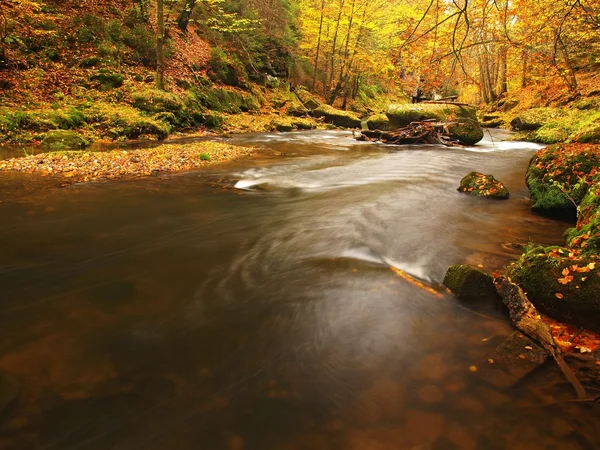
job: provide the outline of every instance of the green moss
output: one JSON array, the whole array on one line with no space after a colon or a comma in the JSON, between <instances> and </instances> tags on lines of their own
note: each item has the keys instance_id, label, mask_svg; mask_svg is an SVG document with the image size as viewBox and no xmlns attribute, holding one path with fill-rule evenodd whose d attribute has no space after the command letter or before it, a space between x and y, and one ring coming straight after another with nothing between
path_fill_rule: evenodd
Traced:
<instances>
[{"instance_id":1,"label":"green moss","mask_svg":"<svg viewBox=\"0 0 600 450\"><path fill-rule=\"evenodd\" d=\"M562 321L575 324L593 331L600 332L600 278L596 265L600 266L600 261L597 255L575 255L571 249L558 247L551 247L545 248L538 246L529 249L520 259L509 268L508 275L528 293L528 297L541 312Z\"/></svg>"},{"instance_id":2,"label":"green moss","mask_svg":"<svg viewBox=\"0 0 600 450\"><path fill-rule=\"evenodd\" d=\"M497 199L509 199L509 192L500 181L496 180L494 176L472 171L461 180L459 188L457 190L474 196Z\"/></svg>"},{"instance_id":3,"label":"green moss","mask_svg":"<svg viewBox=\"0 0 600 450\"><path fill-rule=\"evenodd\" d=\"M100 69L97 73L90 75L89 80L91 81L95 81L99 84L99 88L104 91L107 91L113 89L118 88L122 86L124 82L124 78L121 74L109 71L108 69Z\"/></svg>"},{"instance_id":4,"label":"green moss","mask_svg":"<svg viewBox=\"0 0 600 450\"><path fill-rule=\"evenodd\" d=\"M85 111L86 117L90 127L97 133L103 136L113 139L125 138L134 139L144 136L153 136L159 139L163 139L167 137L171 130L169 125L158 120L143 115L140 111L135 108L123 105L115 105L103 103L98 103Z\"/></svg>"},{"instance_id":5,"label":"green moss","mask_svg":"<svg viewBox=\"0 0 600 450\"><path fill-rule=\"evenodd\" d=\"M367 127L371 130L391 131L391 130L395 129L386 115L382 113L383 114L379 114L371 116L367 119Z\"/></svg>"},{"instance_id":6,"label":"green moss","mask_svg":"<svg viewBox=\"0 0 600 450\"><path fill-rule=\"evenodd\" d=\"M520 134L514 138L534 141L549 144L563 142L579 142L583 143L600 142L600 112L593 109L582 109L583 104L575 104L573 108L536 108L518 114L511 119L511 126L525 134Z\"/></svg>"},{"instance_id":7,"label":"green moss","mask_svg":"<svg viewBox=\"0 0 600 450\"><path fill-rule=\"evenodd\" d=\"M42 141L41 145L54 151L67 150L73 150L82 149L88 146L90 143L77 133L69 130L52 130L47 133Z\"/></svg>"},{"instance_id":8,"label":"green moss","mask_svg":"<svg viewBox=\"0 0 600 450\"><path fill-rule=\"evenodd\" d=\"M444 104L435 104L420 103L416 104L397 104L391 105L386 109L386 114L393 126L397 128L404 127L415 121L419 121L431 119L442 121L450 121L459 118L465 118L477 121L476 112L474 108Z\"/></svg>"},{"instance_id":9,"label":"green moss","mask_svg":"<svg viewBox=\"0 0 600 450\"><path fill-rule=\"evenodd\" d=\"M484 133L482 128L478 121L472 119L460 118L448 124L447 128L451 136L458 140L463 144L468 145L474 145L483 139Z\"/></svg>"},{"instance_id":10,"label":"green moss","mask_svg":"<svg viewBox=\"0 0 600 450\"><path fill-rule=\"evenodd\" d=\"M600 148L589 144L580 144L564 145L560 144L551 146L537 152L532 158L529 164L526 176L526 182L531 193L532 203L532 209L548 215L559 217L575 217L576 207L583 199L592 183L593 172L600 166Z\"/></svg>"},{"instance_id":11,"label":"green moss","mask_svg":"<svg viewBox=\"0 0 600 450\"><path fill-rule=\"evenodd\" d=\"M333 125L346 128L361 128L361 122L359 118L351 112L339 110L327 105L321 105L312 112L312 115L318 118L323 118L324 121Z\"/></svg>"},{"instance_id":12,"label":"green moss","mask_svg":"<svg viewBox=\"0 0 600 450\"><path fill-rule=\"evenodd\" d=\"M497 293L493 283L493 279L490 275L465 265L453 265L448 268L443 283L460 300L471 305L486 304L501 304L501 301Z\"/></svg>"},{"instance_id":13,"label":"green moss","mask_svg":"<svg viewBox=\"0 0 600 450\"><path fill-rule=\"evenodd\" d=\"M180 112L184 107L183 101L176 95L170 92L156 89L145 89L135 92L132 96L134 106L143 111L156 113L165 111L172 112Z\"/></svg>"}]
</instances>

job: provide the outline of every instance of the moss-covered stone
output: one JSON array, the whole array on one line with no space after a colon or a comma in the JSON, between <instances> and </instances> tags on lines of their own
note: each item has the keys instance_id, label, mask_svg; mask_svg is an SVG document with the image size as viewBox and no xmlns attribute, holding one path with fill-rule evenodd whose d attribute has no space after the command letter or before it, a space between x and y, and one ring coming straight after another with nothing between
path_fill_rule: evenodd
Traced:
<instances>
[{"instance_id":1,"label":"moss-covered stone","mask_svg":"<svg viewBox=\"0 0 600 450\"><path fill-rule=\"evenodd\" d=\"M473 306L497 306L503 304L494 286L492 277L485 273L465 265L453 265L448 268L443 283L459 300Z\"/></svg>"},{"instance_id":2,"label":"moss-covered stone","mask_svg":"<svg viewBox=\"0 0 600 450\"><path fill-rule=\"evenodd\" d=\"M531 302L543 313L562 321L580 326L600 333L600 258L596 255L584 255L570 248L554 247L545 248L538 246L530 249L515 263L509 268L508 275L526 291Z\"/></svg>"},{"instance_id":3,"label":"moss-covered stone","mask_svg":"<svg viewBox=\"0 0 600 450\"><path fill-rule=\"evenodd\" d=\"M420 103L416 104L394 104L387 107L386 115L395 128L400 128L409 125L411 122L432 119L445 122L451 121L460 118L470 119L477 122L476 112L474 108L463 106L459 106L448 104L435 104Z\"/></svg>"},{"instance_id":4,"label":"moss-covered stone","mask_svg":"<svg viewBox=\"0 0 600 450\"><path fill-rule=\"evenodd\" d=\"M460 118L451 122L446 126L451 136L455 138L465 145L474 145L483 139L484 133L482 128L478 121L472 119Z\"/></svg>"},{"instance_id":5,"label":"moss-covered stone","mask_svg":"<svg viewBox=\"0 0 600 450\"><path fill-rule=\"evenodd\" d=\"M346 128L361 128L361 122L359 118L349 111L344 111L336 109L328 105L321 105L312 112L313 117L322 118L327 123Z\"/></svg>"},{"instance_id":6,"label":"moss-covered stone","mask_svg":"<svg viewBox=\"0 0 600 450\"><path fill-rule=\"evenodd\" d=\"M474 196L497 199L509 199L509 191L500 181L496 180L494 176L472 171L461 180L459 188L457 190Z\"/></svg>"},{"instance_id":7,"label":"moss-covered stone","mask_svg":"<svg viewBox=\"0 0 600 450\"><path fill-rule=\"evenodd\" d=\"M41 143L46 148L57 151L60 150L75 150L82 149L89 146L89 142L76 132L67 130L52 130L47 132Z\"/></svg>"},{"instance_id":8,"label":"moss-covered stone","mask_svg":"<svg viewBox=\"0 0 600 450\"><path fill-rule=\"evenodd\" d=\"M94 81L98 82L101 90L105 91L118 88L122 86L124 82L124 78L121 74L111 71L107 69L101 69L96 73L89 77L90 81Z\"/></svg>"},{"instance_id":9,"label":"moss-covered stone","mask_svg":"<svg viewBox=\"0 0 600 450\"><path fill-rule=\"evenodd\" d=\"M156 113L163 112L180 112L184 107L184 103L178 96L170 92L156 89L146 89L136 92L132 95L133 105L137 108L143 111Z\"/></svg>"},{"instance_id":10,"label":"moss-covered stone","mask_svg":"<svg viewBox=\"0 0 600 450\"><path fill-rule=\"evenodd\" d=\"M395 128L390 121L386 114L378 114L370 116L367 120L367 126L369 130L373 130L390 131L395 129Z\"/></svg>"},{"instance_id":11,"label":"moss-covered stone","mask_svg":"<svg viewBox=\"0 0 600 450\"><path fill-rule=\"evenodd\" d=\"M600 164L600 147L589 144L560 144L547 147L537 152L532 158L529 164L526 176L526 182L531 194L532 210L554 217L566 217L575 218L577 209L576 205L582 201Z\"/></svg>"},{"instance_id":12,"label":"moss-covered stone","mask_svg":"<svg viewBox=\"0 0 600 450\"><path fill-rule=\"evenodd\" d=\"M313 110L318 108L321 104L320 100L305 89L296 89L296 95L305 108L309 110Z\"/></svg>"}]
</instances>

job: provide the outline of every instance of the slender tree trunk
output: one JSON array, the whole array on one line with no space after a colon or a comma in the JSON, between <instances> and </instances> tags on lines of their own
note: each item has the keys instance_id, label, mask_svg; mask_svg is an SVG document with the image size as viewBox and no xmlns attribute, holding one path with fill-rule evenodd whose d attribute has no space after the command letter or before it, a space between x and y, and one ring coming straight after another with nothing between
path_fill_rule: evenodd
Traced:
<instances>
[{"instance_id":1,"label":"slender tree trunk","mask_svg":"<svg viewBox=\"0 0 600 450\"><path fill-rule=\"evenodd\" d=\"M164 0L157 0L157 43L156 47L157 55L157 66L156 85L158 89L164 89L164 43L165 33L164 10Z\"/></svg>"},{"instance_id":2,"label":"slender tree trunk","mask_svg":"<svg viewBox=\"0 0 600 450\"><path fill-rule=\"evenodd\" d=\"M496 93L498 97L506 93L507 91L507 55L508 49L505 47L501 47L499 54L499 60L498 64L499 68L498 73L499 73Z\"/></svg>"},{"instance_id":3,"label":"slender tree trunk","mask_svg":"<svg viewBox=\"0 0 600 450\"><path fill-rule=\"evenodd\" d=\"M311 88L311 92L314 92L316 86L317 72L321 46L322 32L324 18L324 14L325 0L322 0L321 5L320 17L319 30L317 44L316 54L314 64L313 76Z\"/></svg>"},{"instance_id":4,"label":"slender tree trunk","mask_svg":"<svg viewBox=\"0 0 600 450\"><path fill-rule=\"evenodd\" d=\"M526 50L522 50L522 63L521 84L521 88L523 88L527 87L527 83L528 61L528 54Z\"/></svg>"},{"instance_id":5,"label":"slender tree trunk","mask_svg":"<svg viewBox=\"0 0 600 450\"><path fill-rule=\"evenodd\" d=\"M340 24L344 6L346 0L340 0L339 5L339 11L336 23L333 40L332 47L330 62L330 72L326 89L326 95L329 94L331 87L331 83L334 77L335 61L335 56L337 48L337 42Z\"/></svg>"}]
</instances>

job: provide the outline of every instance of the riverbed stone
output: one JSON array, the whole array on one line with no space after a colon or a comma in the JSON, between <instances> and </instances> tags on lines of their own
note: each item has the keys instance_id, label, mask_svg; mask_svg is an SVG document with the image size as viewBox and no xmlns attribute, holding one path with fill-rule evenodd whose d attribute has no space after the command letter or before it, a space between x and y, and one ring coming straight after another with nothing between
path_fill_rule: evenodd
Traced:
<instances>
[{"instance_id":1,"label":"riverbed stone","mask_svg":"<svg viewBox=\"0 0 600 450\"><path fill-rule=\"evenodd\" d=\"M507 188L498 180L492 175L487 175L476 171L472 171L461 179L458 191L464 193L474 196L501 200L508 199L510 194Z\"/></svg>"},{"instance_id":2,"label":"riverbed stone","mask_svg":"<svg viewBox=\"0 0 600 450\"><path fill-rule=\"evenodd\" d=\"M42 141L41 145L51 150L57 151L64 150L79 150L89 146L89 142L76 132L68 130L52 130L47 132Z\"/></svg>"},{"instance_id":3,"label":"riverbed stone","mask_svg":"<svg viewBox=\"0 0 600 450\"><path fill-rule=\"evenodd\" d=\"M354 113L347 111L339 110L328 105L321 105L312 111L312 116L319 118L323 118L324 122L332 124L336 126L347 128L361 128L361 121Z\"/></svg>"},{"instance_id":4,"label":"riverbed stone","mask_svg":"<svg viewBox=\"0 0 600 450\"><path fill-rule=\"evenodd\" d=\"M495 307L501 305L502 301L497 292L494 286L492 276L466 265L453 265L448 268L443 283L459 300L470 306L491 306Z\"/></svg>"},{"instance_id":5,"label":"riverbed stone","mask_svg":"<svg viewBox=\"0 0 600 450\"><path fill-rule=\"evenodd\" d=\"M600 334L600 257L596 255L575 254L572 249L561 247L547 247L537 246L531 248L521 256L519 260L509 267L508 276L528 293L528 298L540 312L561 321L577 325Z\"/></svg>"}]
</instances>

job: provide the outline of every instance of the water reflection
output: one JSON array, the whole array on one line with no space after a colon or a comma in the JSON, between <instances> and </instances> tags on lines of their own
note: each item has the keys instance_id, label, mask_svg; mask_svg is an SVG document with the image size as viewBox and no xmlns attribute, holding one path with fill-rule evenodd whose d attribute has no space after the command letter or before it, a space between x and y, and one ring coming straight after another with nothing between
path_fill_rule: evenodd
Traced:
<instances>
[{"instance_id":1,"label":"water reflection","mask_svg":"<svg viewBox=\"0 0 600 450\"><path fill-rule=\"evenodd\" d=\"M394 152L377 145L355 143L347 133L313 132L239 137L235 142L261 144L268 149L256 159L206 171L142 180L90 184L33 192L21 201L0 206L0 286L0 371L16 379L21 389L17 402L0 414L0 448L89 449L395 449L592 448L598 445L598 412L593 405L568 404L538 408L548 398L569 398L569 390L552 382L543 387L527 381L510 390L496 390L471 371L511 331L503 317L475 315L455 304L451 297L435 295L406 281L389 269L391 265L437 288L449 263L468 261L496 271L519 252L507 243L560 242L564 226L529 214L522 176L533 149L513 144L492 153L430 146ZM494 173L513 193L507 202L485 202L455 193L458 180L471 169ZM553 380L551 367L543 380Z\"/></svg>"}]
</instances>

